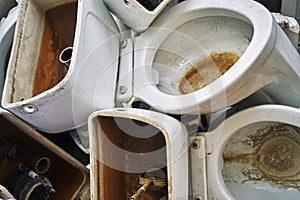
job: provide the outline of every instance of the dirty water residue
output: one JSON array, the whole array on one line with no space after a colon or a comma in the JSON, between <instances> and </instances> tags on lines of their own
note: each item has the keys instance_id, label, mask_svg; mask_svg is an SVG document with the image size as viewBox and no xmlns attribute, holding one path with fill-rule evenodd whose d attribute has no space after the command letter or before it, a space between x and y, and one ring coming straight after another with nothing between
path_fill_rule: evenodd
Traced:
<instances>
[{"instance_id":1,"label":"dirty water residue","mask_svg":"<svg viewBox=\"0 0 300 200\"><path fill-rule=\"evenodd\" d=\"M200 89L206 86L210 83L214 81L222 75L232 67L236 63L239 58L238 54L234 52L225 51L227 52L213 53L198 62L187 70L182 78L181 78L178 89L181 94L186 94L191 93Z\"/></svg>"},{"instance_id":2,"label":"dirty water residue","mask_svg":"<svg viewBox=\"0 0 300 200\"><path fill-rule=\"evenodd\" d=\"M247 140L243 142L252 148L253 148L253 152L239 155L222 155L225 163L236 163L236 165L241 165L247 163L250 167L246 167L239 172L245 178L241 183L252 182L267 182L277 187L285 188L292 188L300 190L300 128L294 127L286 124L278 123L274 123L258 130L257 130L255 134L248 136Z\"/></svg>"},{"instance_id":3,"label":"dirty water residue","mask_svg":"<svg viewBox=\"0 0 300 200\"><path fill-rule=\"evenodd\" d=\"M299 143L288 137L278 136L267 141L262 145L257 153L257 162L259 167L264 173L270 176L278 178L296 175L300 170L300 148Z\"/></svg>"}]
</instances>

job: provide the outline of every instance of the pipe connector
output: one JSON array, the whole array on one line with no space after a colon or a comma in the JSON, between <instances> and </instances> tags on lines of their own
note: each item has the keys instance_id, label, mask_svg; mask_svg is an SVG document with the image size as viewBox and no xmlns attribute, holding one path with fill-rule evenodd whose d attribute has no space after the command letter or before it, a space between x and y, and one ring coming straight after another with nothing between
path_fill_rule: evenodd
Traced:
<instances>
[{"instance_id":1,"label":"pipe connector","mask_svg":"<svg viewBox=\"0 0 300 200\"><path fill-rule=\"evenodd\" d=\"M66 65L67 68L69 68L71 61L73 49L73 47L68 47L66 48L61 52L59 57L59 61L65 65Z\"/></svg>"}]
</instances>

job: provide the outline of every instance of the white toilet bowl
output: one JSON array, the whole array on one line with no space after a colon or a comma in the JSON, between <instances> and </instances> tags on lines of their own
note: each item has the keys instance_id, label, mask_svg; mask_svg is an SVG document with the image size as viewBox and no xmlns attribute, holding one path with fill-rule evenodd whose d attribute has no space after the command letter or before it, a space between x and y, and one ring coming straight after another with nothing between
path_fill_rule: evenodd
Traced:
<instances>
[{"instance_id":1,"label":"white toilet bowl","mask_svg":"<svg viewBox=\"0 0 300 200\"><path fill-rule=\"evenodd\" d=\"M207 175L207 181L208 195L209 199L299 199L300 195L299 185L300 161L300 156L299 152L300 146L300 110L289 106L273 105L263 105L254 107L240 112L225 120L224 123L212 131L202 134L206 141Z\"/></svg>"},{"instance_id":2,"label":"white toilet bowl","mask_svg":"<svg viewBox=\"0 0 300 200\"><path fill-rule=\"evenodd\" d=\"M48 52L47 48L57 50L54 39L44 50L42 37L44 33L39 31L43 29L43 24L51 21L44 20L44 12L61 5L77 2L73 0L49 0L38 6L32 0L22 0L20 4L21 13L17 25L16 34L4 89L2 106L40 130L51 133L63 132L86 124L89 114L97 110L110 108L121 105L130 106L133 101L143 101L153 108L162 112L176 114L207 113L219 110L236 103L264 87L277 97L279 103L295 106L300 106L298 100L300 93L299 69L300 57L287 37L275 22L269 11L259 4L251 0L240 1L236 0L208 0L191 0L178 4L157 17L153 24L145 32L126 34L120 33L116 24L102 1L79 1L76 21L76 10L71 8L73 24L68 30L61 30L66 21L54 18L57 25L55 32L62 31L62 39L66 43L59 46L59 51L64 46L74 46L70 66L67 71L59 61L57 51L53 54L58 58L53 60L52 53L45 62L35 54ZM219 71L212 61L216 59L226 62L224 70ZM65 69L56 78L47 71L59 68ZM191 88L187 77L195 71L195 85ZM198 90L199 84L202 80L204 87ZM200 67L205 63L211 63L206 67ZM52 77L58 79L52 82ZM200 69L201 75L196 71ZM52 38L56 39L55 33ZM206 87L205 82L209 83Z\"/></svg>"},{"instance_id":3,"label":"white toilet bowl","mask_svg":"<svg viewBox=\"0 0 300 200\"><path fill-rule=\"evenodd\" d=\"M283 103L299 107L300 83L300 57L298 53L281 29L275 22L270 12L256 1L223 0L189 0L172 8L157 18L147 31L135 38L134 51L133 96L137 99L145 102L155 109L168 113L178 114L198 112L207 113L221 109L240 101L256 91L266 86L277 89L277 92L288 98L282 99ZM228 56L226 62L232 62L233 66L227 71L220 72L213 63L209 65L210 68L204 69L205 63L217 60L217 55L226 57L226 53L233 54L233 62ZM208 82L208 86L192 85L190 89L188 85L195 82L199 83L200 78ZM203 69L200 76L197 72L198 66ZM193 73L197 75L191 77Z\"/></svg>"},{"instance_id":4,"label":"white toilet bowl","mask_svg":"<svg viewBox=\"0 0 300 200\"><path fill-rule=\"evenodd\" d=\"M91 170L91 196L95 199L129 199L143 184L139 178L139 174L157 173L154 178L153 185L144 192L145 199L162 199L165 195L171 200L184 199L188 199L189 194L188 183L189 178L188 169L188 136L186 128L180 122L175 119L163 114L147 110L128 108L117 108L94 112L89 118L88 126L89 130ZM156 185L156 181L161 183L165 183L160 186ZM157 171L164 171L163 175Z\"/></svg>"}]
</instances>

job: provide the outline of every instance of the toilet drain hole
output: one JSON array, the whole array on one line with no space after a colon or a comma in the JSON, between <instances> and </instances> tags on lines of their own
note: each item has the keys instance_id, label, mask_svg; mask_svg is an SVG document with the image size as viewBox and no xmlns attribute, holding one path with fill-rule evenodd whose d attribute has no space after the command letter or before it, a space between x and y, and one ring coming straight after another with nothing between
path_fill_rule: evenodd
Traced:
<instances>
[{"instance_id":1,"label":"toilet drain hole","mask_svg":"<svg viewBox=\"0 0 300 200\"><path fill-rule=\"evenodd\" d=\"M256 158L258 165L259 169L265 174L270 176L279 178L282 177L287 177L292 176L300 172L300 145L290 137L281 136L277 136L266 141L260 148L257 153L257 158Z\"/></svg>"}]
</instances>

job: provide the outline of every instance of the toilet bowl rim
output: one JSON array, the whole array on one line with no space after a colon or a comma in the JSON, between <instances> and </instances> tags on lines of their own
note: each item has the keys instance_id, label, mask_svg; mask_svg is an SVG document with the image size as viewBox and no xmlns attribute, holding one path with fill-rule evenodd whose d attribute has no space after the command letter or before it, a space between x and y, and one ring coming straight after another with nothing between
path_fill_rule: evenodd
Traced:
<instances>
[{"instance_id":1,"label":"toilet bowl rim","mask_svg":"<svg viewBox=\"0 0 300 200\"><path fill-rule=\"evenodd\" d=\"M135 44L134 51L147 51L147 48L153 49L159 49L160 45L168 36L171 33L184 24L190 21L204 17L219 16L238 18L251 24L253 28L253 35L248 47L239 60L243 59L243 57L247 57L254 61L259 56L273 37L274 35L275 22L271 13L267 9L257 2L250 0L246 0L241 3L237 0L225 0L221 1L215 0L190 0L177 5L157 18L150 27L150 29L139 35L135 40ZM249 49L255 49L255 51L250 52L254 54L248 55ZM263 52L265 54L271 52L271 50L268 52ZM163 32L158 30L163 28ZM155 56L150 56L152 60ZM144 61L144 58L140 59Z\"/></svg>"},{"instance_id":2,"label":"toilet bowl rim","mask_svg":"<svg viewBox=\"0 0 300 200\"><path fill-rule=\"evenodd\" d=\"M222 131L222 137L219 137L216 142L220 144L215 146L218 150L223 150L221 146L229 140L235 132L249 125L262 122L266 122L283 123L293 126L300 127L300 109L284 105L270 104L268 105L263 105L255 106L239 112L235 114L227 119L220 125L215 129L206 134L212 135L218 133L216 132Z\"/></svg>"},{"instance_id":3,"label":"toilet bowl rim","mask_svg":"<svg viewBox=\"0 0 300 200\"><path fill-rule=\"evenodd\" d=\"M207 161L211 172L209 178L214 184L218 184L218 188L231 197L231 193L226 186L222 176L221 171L223 166L222 159L222 154L224 150L226 145L232 136L239 130L245 127L256 123L263 122L285 123L286 124L298 127L300 127L300 109L288 106L271 104L272 105L262 105L253 107L242 111L236 114L225 120L224 124L220 125L214 130L209 133L204 133L210 135L211 145L207 139L207 149L211 152L208 157ZM225 131L217 137L212 137L212 135L219 131Z\"/></svg>"},{"instance_id":4,"label":"toilet bowl rim","mask_svg":"<svg viewBox=\"0 0 300 200\"><path fill-rule=\"evenodd\" d=\"M139 53L139 59L135 58L136 62L134 68L143 66L147 66L143 63L148 63L154 59L155 53L151 53L147 52L147 49L159 48L161 44L167 36L164 36L160 38L159 31L150 29L159 27L166 29L174 30L183 24L193 19L185 17L192 13L206 11L210 10L211 16L220 16L221 14L215 11L222 10L226 13L232 13L232 15L236 15L251 23L253 28L253 36L246 50L234 66L218 79L223 82L223 88L227 88L233 85L238 79L238 77L245 73L258 59L262 62L266 59L274 46L276 33L274 28L275 24L271 13L264 7L258 3L250 0L246 0L241 3L239 0L227 0L223 1L213 0L206 1L202 0L191 0L182 3L176 6L157 18L147 31L143 33L137 38L135 38L135 44L134 51ZM166 108L164 111L172 113L178 113L178 111L174 111L168 106L164 106L164 103L175 105L177 103L170 103L170 99L173 102L180 101L184 102L187 97L185 96L191 97L192 94L197 98L201 97L203 99L208 90L206 87L192 93L183 95L172 95L166 94L160 91L156 91L154 95L160 95L163 99L165 96L168 101L161 100L161 107ZM148 96L139 90L137 93L136 88L141 86L138 84L134 84L134 96L148 103L151 102L142 96ZM141 76L134 76L134 80L141 79L135 82L147 81L152 80L145 78L150 75L145 74ZM147 92L151 87L156 88L152 91L158 90L154 84L144 84ZM194 106L186 104L184 108L179 107L174 109L190 110ZM206 100L216 95L220 94L220 91L214 91ZM199 18L199 14L193 14L194 19ZM144 72L147 72L146 67L145 68Z\"/></svg>"}]
</instances>

